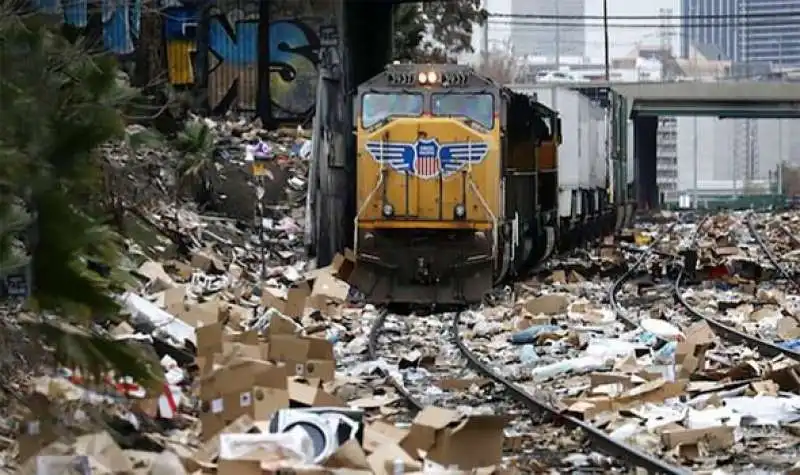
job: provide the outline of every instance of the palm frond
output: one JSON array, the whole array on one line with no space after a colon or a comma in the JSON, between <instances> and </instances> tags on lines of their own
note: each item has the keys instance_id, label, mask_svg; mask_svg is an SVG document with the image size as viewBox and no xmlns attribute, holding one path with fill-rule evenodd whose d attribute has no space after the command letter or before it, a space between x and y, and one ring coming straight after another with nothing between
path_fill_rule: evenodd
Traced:
<instances>
[{"instance_id":1,"label":"palm frond","mask_svg":"<svg viewBox=\"0 0 800 475\"><path fill-rule=\"evenodd\" d=\"M44 346L51 349L58 364L71 369L79 369L87 374L99 377L110 372L131 377L141 385L152 385L160 381L163 377L159 372L160 366L159 362L149 355L127 342L114 340L105 335L93 334L77 327L46 321L44 322L28 322L24 324L33 335L38 337Z\"/></svg>"}]
</instances>

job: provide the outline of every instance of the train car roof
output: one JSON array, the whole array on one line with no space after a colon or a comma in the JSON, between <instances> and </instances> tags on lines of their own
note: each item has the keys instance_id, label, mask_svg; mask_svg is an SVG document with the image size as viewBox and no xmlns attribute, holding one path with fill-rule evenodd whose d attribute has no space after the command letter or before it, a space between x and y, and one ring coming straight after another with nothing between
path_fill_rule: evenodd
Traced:
<instances>
[{"instance_id":1,"label":"train car roof","mask_svg":"<svg viewBox=\"0 0 800 475\"><path fill-rule=\"evenodd\" d=\"M558 111L552 109L537 100L536 94L531 95L512 90L506 87L502 87L503 93L508 95L511 97L523 97L527 99L531 105L532 108L538 113L545 116L558 116Z\"/></svg>"}]
</instances>

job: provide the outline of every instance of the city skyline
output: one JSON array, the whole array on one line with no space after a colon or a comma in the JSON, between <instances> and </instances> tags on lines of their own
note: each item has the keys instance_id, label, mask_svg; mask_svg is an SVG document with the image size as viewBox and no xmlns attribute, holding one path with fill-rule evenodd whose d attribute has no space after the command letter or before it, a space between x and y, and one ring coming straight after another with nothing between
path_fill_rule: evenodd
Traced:
<instances>
[{"instance_id":1,"label":"city skyline","mask_svg":"<svg viewBox=\"0 0 800 475\"><path fill-rule=\"evenodd\" d=\"M792 22L796 21L800 16L791 18L787 15L800 15L800 0L682 0L681 15L756 15L760 17L738 22L731 20L716 20L682 27L681 35L685 42L698 41L715 45L732 60L740 62L761 62L781 66L800 66L800 33ZM686 45L682 45L682 56L687 57L688 49Z\"/></svg>"},{"instance_id":2,"label":"city skyline","mask_svg":"<svg viewBox=\"0 0 800 475\"><path fill-rule=\"evenodd\" d=\"M660 44L659 21L648 21L624 22L640 24L639 28L629 28L615 27L612 21L609 28L609 49L612 57L624 56L638 45L652 46ZM658 16L661 9L672 9L672 15L680 15L681 0L652 0L645 2L630 0L614 0L608 2L608 16ZM584 46L585 50L584 56L601 63L604 56L604 37L601 22L593 20L586 26ZM489 30L489 43L504 44L510 41L513 21L504 20L490 21ZM512 0L486 0L485 7L490 13L512 14ZM602 16L602 0L583 0L585 5L585 15L594 16ZM681 29L677 21L669 25L672 29L671 46L678 53L680 45L679 33ZM552 30L552 27L540 26L543 21L533 21L536 25L526 25L532 31ZM481 32L477 30L473 37L473 46L476 51L480 51Z\"/></svg>"},{"instance_id":3,"label":"city skyline","mask_svg":"<svg viewBox=\"0 0 800 475\"><path fill-rule=\"evenodd\" d=\"M533 27L523 24L511 25L509 38L517 54L554 57L565 56L585 56L586 28L578 25L579 22L569 22L572 24L561 27ZM530 0L511 0L511 13L518 15L529 15L576 16L585 14L586 6L586 0L541 0L534 2Z\"/></svg>"}]
</instances>

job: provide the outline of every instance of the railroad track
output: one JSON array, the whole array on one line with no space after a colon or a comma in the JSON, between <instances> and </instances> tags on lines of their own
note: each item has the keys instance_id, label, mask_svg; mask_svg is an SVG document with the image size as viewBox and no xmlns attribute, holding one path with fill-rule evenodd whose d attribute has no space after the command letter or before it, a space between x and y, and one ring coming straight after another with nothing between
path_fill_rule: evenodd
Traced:
<instances>
[{"instance_id":1,"label":"railroad track","mask_svg":"<svg viewBox=\"0 0 800 475\"><path fill-rule=\"evenodd\" d=\"M640 467L651 473L684 474L689 472L632 446L614 439L602 430L565 412L559 402L546 392L532 391L517 384L509 367L497 368L485 362L480 354L469 347L463 337L465 327L481 320L477 313L467 310L441 316L441 325L431 323L431 319L420 319L413 316L397 316L385 310L375 320L369 335L369 355L372 360L384 359L395 365L418 357L420 348L411 347L413 339L404 336L430 333L442 335L433 348L424 348L423 353L438 355L449 362L446 366L434 368L423 377L414 369L399 371L383 369L383 376L405 400L409 412L398 418L409 420L416 412L429 405L444 407L473 407L482 412L503 413L511 416L510 431L519 442L509 452L517 455L514 465L526 472L537 472L546 467L565 469L575 473L585 473L598 471L620 473L623 468ZM430 391L430 382L443 379L479 382L466 391ZM649 254L643 253L637 265ZM415 325L429 326L419 330Z\"/></svg>"},{"instance_id":2,"label":"railroad track","mask_svg":"<svg viewBox=\"0 0 800 475\"><path fill-rule=\"evenodd\" d=\"M636 447L616 439L609 434L587 422L565 412L563 406L553 392L539 390L529 387L524 387L488 362L488 358L471 349L462 337L464 330L462 323L462 314L458 314L453 321L452 333L456 338L455 342L459 349L472 367L504 388L510 397L526 407L531 414L536 418L577 430L586 441L588 446L609 456L617 463L623 462L628 468L637 467L652 473L677 474L685 474L690 472ZM660 234L653 239L653 244L645 250L622 277L613 283L610 295L614 295L626 278L630 278L653 252L661 237L673 229L674 224L667 228L666 232ZM629 320L623 320L626 326L637 326Z\"/></svg>"},{"instance_id":3,"label":"railroad track","mask_svg":"<svg viewBox=\"0 0 800 475\"><path fill-rule=\"evenodd\" d=\"M591 444L614 456L626 459L650 472L673 473L688 473L692 470L711 472L715 468L723 469L727 473L784 473L792 467L797 457L800 440L787 430L744 424L731 432L736 441L731 447L712 447L706 439L698 442L702 456L676 449L665 451L652 444L644 434L626 436L624 426L616 425L601 417L591 420L600 424L594 427L584 420L570 417L557 402L558 398L547 394L546 388L551 388L550 394L564 394L565 385L558 381L537 382L533 387L500 375L495 375L506 380L500 382L512 385L510 391L520 398L530 398L533 393L537 403L551 409L540 409L571 425L580 424ZM731 401L751 389L750 384L770 378L798 379L791 370L778 369L786 360L781 358L791 353L772 344L741 333L714 319L705 319L716 335L719 352L710 352L708 357L714 370L721 374L728 370L735 372L740 364L761 364L767 373L735 378L729 382L721 382L703 368L692 372L691 377L699 382L689 386L685 373L680 376L680 381L687 381L685 392L679 396L684 407L700 413L713 395ZM639 268L659 260L676 261L675 253L659 251L656 247L660 239L656 236L652 246L643 252L623 276L613 282L608 293L609 304L618 320L630 334L643 334L639 326L642 317L663 318L685 332L690 325L700 320L695 308L659 308L654 316L647 313L666 299L675 299L683 276L682 264L668 277L651 285L649 292L659 298L641 298L620 300L617 295L629 282L637 279ZM485 371L499 371L488 363L493 356L484 351L482 355L474 354L477 364L486 365ZM687 430L696 429L698 421L685 412L680 421ZM695 247L699 226L682 239L687 248ZM656 354L670 342L656 337L657 343L649 343ZM581 375L565 374L564 378L580 381ZM668 236L674 232L674 224L662 236ZM730 355L729 360L720 361L720 355ZM768 356L780 356L782 361L774 359L768 360ZM605 445L609 439L615 443L612 447ZM676 367L673 362L672 368L674 380ZM662 404L663 408L671 408L671 404ZM652 427L660 427L657 420ZM654 422L647 418L648 425ZM536 398L537 393L545 396Z\"/></svg>"},{"instance_id":4,"label":"railroad track","mask_svg":"<svg viewBox=\"0 0 800 475\"><path fill-rule=\"evenodd\" d=\"M684 294L681 285L685 276L685 268L675 281L674 292L676 299L691 315L695 319L707 322L720 337L729 342L743 345L757 350L762 356L773 357L783 355L800 362L800 352L785 348L765 339L757 337L739 329L717 317L710 314L688 300ZM776 259L768 249L749 219L746 218L748 229L751 235L779 271L781 268ZM706 220L698 224L698 231L693 238L693 245L699 239L701 230Z\"/></svg>"},{"instance_id":5,"label":"railroad track","mask_svg":"<svg viewBox=\"0 0 800 475\"><path fill-rule=\"evenodd\" d=\"M409 412L395 415L396 421L409 423L414 415L428 406L452 409L467 415L506 415L510 418L506 430L506 462L524 473L540 473L548 467L564 465L565 451L584 454L587 460L591 459L601 468L609 468L610 462L602 457L591 457L590 451L582 447L579 440L575 439L569 428L549 423L539 418L531 418L528 406L518 399L508 397L507 388L470 365L451 333L461 315L470 311L442 313L432 318L394 314L384 308L371 328L369 340L369 353L372 360L384 359L394 367L405 367L397 371L381 370L386 380L403 398ZM417 337L426 333L440 336L436 341L428 340L429 346L420 347ZM553 447L556 440L568 445ZM431 365L419 360L427 359Z\"/></svg>"},{"instance_id":6,"label":"railroad track","mask_svg":"<svg viewBox=\"0 0 800 475\"><path fill-rule=\"evenodd\" d=\"M682 269L674 284L674 296L693 320L706 322L716 335L727 344L740 345L745 354L748 350L752 352L749 364L762 363L762 368L756 379L772 378L778 381L783 390L786 385L800 387L800 378L795 367L800 358L800 353L751 334L717 317L718 311L714 313L698 308L697 304L686 298L682 285L687 269ZM800 440L793 433L777 427L768 428L746 425L739 427L743 445L758 449L735 454L728 460L728 473L785 473L793 468L800 452ZM751 216L744 218L749 232L765 256L783 277L793 282L757 231ZM727 387L728 394L742 394L749 383L745 376L738 380L734 379ZM696 244L702 233L705 218L698 226L692 244ZM770 375L769 368L781 368ZM770 444L781 449L769 449Z\"/></svg>"},{"instance_id":7,"label":"railroad track","mask_svg":"<svg viewBox=\"0 0 800 475\"><path fill-rule=\"evenodd\" d=\"M651 473L684 474L717 466L727 473L785 473L799 456L800 439L783 429L748 426L738 429L742 435L736 448L711 454L714 463L655 449L636 438L621 437L619 431L609 427L608 420L586 420L567 410L561 399L571 395L560 381L531 381L520 375L519 368L531 370L494 354L492 343L498 342L498 334L466 340L465 335L486 321L478 312L469 310L426 319L398 315L383 311L372 326L369 339L370 359L382 358L394 364L416 351L436 355L449 364L428 367L427 371L412 369L385 372L384 376L404 398L408 412L397 415L398 420L409 421L417 411L428 405L507 414L514 418L509 430L523 443L509 448L508 453L517 457L511 462L524 471L537 472L544 466L580 473L601 471L619 473L622 467L639 467ZM696 246L707 219L703 217L692 231L687 232L684 225L673 224L653 240L649 247L641 251L626 272L606 287L607 306L621 327L614 335L641 333L640 322L643 317L663 318L684 331L692 323L705 321L716 335L716 351L709 356L712 373L734 368L745 362L762 365L768 371L788 359L800 361L800 354L740 330L699 307L692 298L684 295L686 276L681 255L657 248L662 237L674 237L677 230L682 232L683 246L690 249ZM772 376L782 384L800 383L800 375L791 370L750 377L734 377L728 382L707 382L715 389L689 389L682 401L699 412L714 390L721 398L743 394L750 384ZM643 270L654 264L673 264L668 275L643 286L638 298L620 297L621 291L642 277ZM467 389L430 391L431 382L446 380L477 381ZM416 348L413 338L403 338L409 334L427 334L442 335L430 348ZM670 342L661 339L651 346L657 350ZM692 375L692 379L708 380L706 373ZM757 242L755 227L747 227ZM568 358L575 353L561 353L560 358ZM775 259L765 250L765 259Z\"/></svg>"}]
</instances>

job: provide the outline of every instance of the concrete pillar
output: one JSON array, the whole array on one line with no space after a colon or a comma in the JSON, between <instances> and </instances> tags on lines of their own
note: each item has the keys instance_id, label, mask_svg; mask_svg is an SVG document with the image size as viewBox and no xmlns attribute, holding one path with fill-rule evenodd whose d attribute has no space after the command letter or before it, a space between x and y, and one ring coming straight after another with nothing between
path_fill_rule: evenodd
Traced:
<instances>
[{"instance_id":1,"label":"concrete pillar","mask_svg":"<svg viewBox=\"0 0 800 475\"><path fill-rule=\"evenodd\" d=\"M643 117L639 116L633 120L634 130L634 171L635 179L634 183L636 200L639 209L654 209L658 207L659 195L656 179L657 153L657 139L658 117Z\"/></svg>"}]
</instances>

